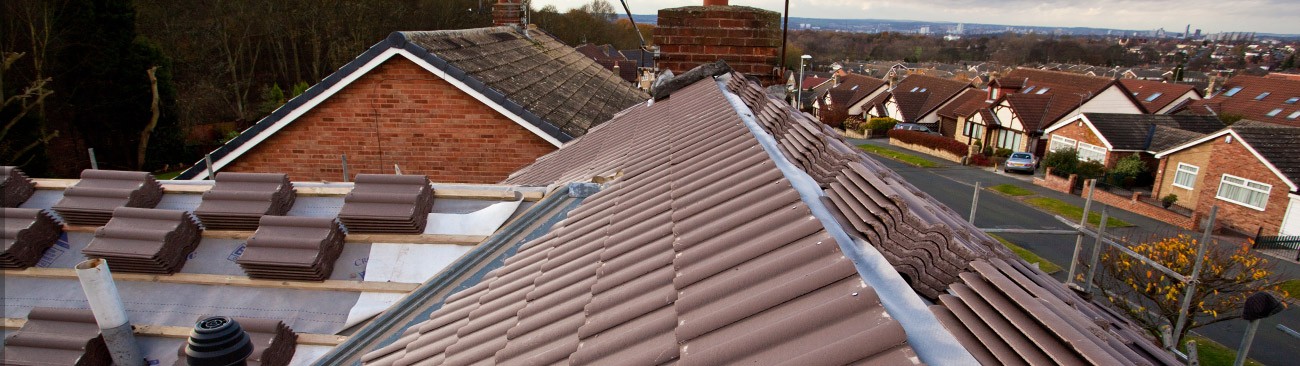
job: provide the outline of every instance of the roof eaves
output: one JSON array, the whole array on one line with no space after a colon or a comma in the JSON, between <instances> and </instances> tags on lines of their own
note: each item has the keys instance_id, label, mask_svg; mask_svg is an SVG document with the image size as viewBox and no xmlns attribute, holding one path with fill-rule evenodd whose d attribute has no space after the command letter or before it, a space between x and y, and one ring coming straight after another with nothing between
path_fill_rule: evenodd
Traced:
<instances>
[{"instance_id":1,"label":"roof eaves","mask_svg":"<svg viewBox=\"0 0 1300 366\"><path fill-rule=\"evenodd\" d=\"M742 98L729 90L724 79L717 79L717 84L739 117L799 195L802 201L811 211L813 215L836 241L844 255L850 257L859 274L866 283L876 290L881 303L891 316L895 317L905 330L909 343L924 363L949 365L978 364L976 360L938 320L921 299L875 248L861 239L854 239L823 201L821 188L813 177L790 161L782 152L775 138L766 132Z\"/></svg>"}]
</instances>

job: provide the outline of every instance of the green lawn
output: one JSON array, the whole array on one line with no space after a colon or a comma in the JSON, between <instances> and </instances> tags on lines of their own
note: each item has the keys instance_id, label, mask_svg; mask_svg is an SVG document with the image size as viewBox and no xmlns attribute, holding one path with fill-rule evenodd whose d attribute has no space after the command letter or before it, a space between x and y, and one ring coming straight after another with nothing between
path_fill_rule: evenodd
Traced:
<instances>
[{"instance_id":1,"label":"green lawn","mask_svg":"<svg viewBox=\"0 0 1300 366\"><path fill-rule=\"evenodd\" d=\"M1056 199L1043 197L1034 197L1025 200L1025 202L1050 212L1067 218L1073 220L1078 220L1081 216L1083 211L1082 208ZM1113 217L1109 217L1107 226L1112 228L1117 227L1129 227L1134 225ZM1100 213L1095 211L1089 213L1088 222L1093 225L1099 225L1100 221Z\"/></svg>"},{"instance_id":2,"label":"green lawn","mask_svg":"<svg viewBox=\"0 0 1300 366\"><path fill-rule=\"evenodd\" d=\"M1055 273L1063 270L1060 266L1043 258L1028 250L1018 246L997 235L991 234L989 235L1001 242L1005 246L1010 249L1021 258L1030 263L1037 263L1040 269L1049 274Z\"/></svg>"},{"instance_id":3,"label":"green lawn","mask_svg":"<svg viewBox=\"0 0 1300 366\"><path fill-rule=\"evenodd\" d=\"M930 160L917 156L892 150L874 145L864 145L857 146L861 149L870 153L888 158L919 167L925 168L936 167L938 164Z\"/></svg>"},{"instance_id":4,"label":"green lawn","mask_svg":"<svg viewBox=\"0 0 1300 366\"><path fill-rule=\"evenodd\" d=\"M1281 283L1281 289L1287 292L1289 298L1296 301L1300 301L1300 279L1291 279Z\"/></svg>"},{"instance_id":5,"label":"green lawn","mask_svg":"<svg viewBox=\"0 0 1300 366\"><path fill-rule=\"evenodd\" d=\"M1027 189L1011 184L1002 184L994 186L987 188L995 191L1012 196L1026 196L1031 195L1034 193Z\"/></svg>"},{"instance_id":6,"label":"green lawn","mask_svg":"<svg viewBox=\"0 0 1300 366\"><path fill-rule=\"evenodd\" d=\"M1195 340L1197 345L1197 351L1199 356L1200 364L1206 366L1232 365L1235 360L1236 355L1236 351L1207 338L1193 335L1188 335L1184 342L1184 346L1179 351L1186 351L1185 343L1189 340ZM1246 365L1262 365L1258 362L1247 358Z\"/></svg>"},{"instance_id":7,"label":"green lawn","mask_svg":"<svg viewBox=\"0 0 1300 366\"><path fill-rule=\"evenodd\" d=\"M157 174L155 174L155 179L160 180L169 180L173 179L183 172L183 170L178 171L168 172Z\"/></svg>"}]
</instances>

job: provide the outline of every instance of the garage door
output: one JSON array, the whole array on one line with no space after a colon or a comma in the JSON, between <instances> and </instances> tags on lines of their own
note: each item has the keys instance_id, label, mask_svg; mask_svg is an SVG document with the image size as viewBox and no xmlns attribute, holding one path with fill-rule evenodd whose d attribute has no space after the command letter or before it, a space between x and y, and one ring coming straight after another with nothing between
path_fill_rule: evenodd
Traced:
<instances>
[{"instance_id":1,"label":"garage door","mask_svg":"<svg viewBox=\"0 0 1300 366\"><path fill-rule=\"evenodd\" d=\"M1300 235L1300 196L1290 195L1289 203L1279 235L1288 236Z\"/></svg>"}]
</instances>

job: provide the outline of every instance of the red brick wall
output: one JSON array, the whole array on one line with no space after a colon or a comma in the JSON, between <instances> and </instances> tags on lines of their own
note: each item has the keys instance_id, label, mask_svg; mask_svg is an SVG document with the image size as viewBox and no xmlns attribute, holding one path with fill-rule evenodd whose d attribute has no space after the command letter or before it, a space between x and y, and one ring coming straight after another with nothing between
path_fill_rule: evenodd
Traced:
<instances>
[{"instance_id":1,"label":"red brick wall","mask_svg":"<svg viewBox=\"0 0 1300 366\"><path fill-rule=\"evenodd\" d=\"M1093 193L1093 199L1099 202L1104 203L1110 206L1152 218L1177 226L1188 229L1193 229L1195 222L1194 218L1181 215L1177 213L1138 200L1140 192L1134 192L1134 196L1127 197L1101 190L1095 190ZM1083 186L1088 187L1090 183L1090 179L1084 181ZM1087 193L1085 187L1085 192L1081 192L1080 196L1087 197Z\"/></svg>"},{"instance_id":2,"label":"red brick wall","mask_svg":"<svg viewBox=\"0 0 1300 366\"><path fill-rule=\"evenodd\" d=\"M1072 174L1067 178L1062 178L1052 174L1052 168L1047 168L1043 178L1033 178L1033 184L1041 186L1060 192L1071 194L1078 178L1077 174Z\"/></svg>"},{"instance_id":3,"label":"red brick wall","mask_svg":"<svg viewBox=\"0 0 1300 366\"><path fill-rule=\"evenodd\" d=\"M249 151L221 170L243 172L284 172L297 181L340 181L342 176L340 155L347 154L349 173L394 173L393 164L399 164L404 174L426 174L435 182L493 183L503 180L513 171L556 149L553 145L412 62L396 56L360 78Z\"/></svg>"},{"instance_id":4,"label":"red brick wall","mask_svg":"<svg viewBox=\"0 0 1300 366\"><path fill-rule=\"evenodd\" d=\"M1225 143L1224 136L1205 143L1212 144L1213 148L1208 166L1202 170L1206 175L1202 185L1198 186L1198 204L1195 208L1195 212L1207 218L1212 205L1219 206L1217 226L1230 228L1244 233L1253 234L1262 227L1262 232L1266 235L1276 235L1280 227L1287 208L1289 187L1238 141L1234 139L1231 143ZM1217 198L1217 192L1224 173L1272 185L1270 195L1264 211L1262 211Z\"/></svg>"},{"instance_id":5,"label":"red brick wall","mask_svg":"<svg viewBox=\"0 0 1300 366\"><path fill-rule=\"evenodd\" d=\"M679 8L663 9L658 12L658 23L654 35L654 43L660 47L661 57L657 61L657 67L671 70L678 75L702 64L725 60L733 70L760 78L766 86L777 81L772 72L777 65L780 42L780 13L761 9L742 6L689 6Z\"/></svg>"}]
</instances>

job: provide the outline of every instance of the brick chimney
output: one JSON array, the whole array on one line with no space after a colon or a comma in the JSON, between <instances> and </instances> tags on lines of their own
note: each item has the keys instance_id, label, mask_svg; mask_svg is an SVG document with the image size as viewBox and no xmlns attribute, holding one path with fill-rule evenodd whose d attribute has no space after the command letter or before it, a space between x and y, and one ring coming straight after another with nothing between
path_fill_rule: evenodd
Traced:
<instances>
[{"instance_id":1,"label":"brick chimney","mask_svg":"<svg viewBox=\"0 0 1300 366\"><path fill-rule=\"evenodd\" d=\"M722 59L735 71L758 78L765 86L778 82L773 71L777 64L781 39L780 13L746 6L729 6L727 0L704 0L704 5L664 9L658 11L658 23L654 36L654 43L660 47L660 57L657 62L658 67L671 70L678 75L697 66Z\"/></svg>"},{"instance_id":2,"label":"brick chimney","mask_svg":"<svg viewBox=\"0 0 1300 366\"><path fill-rule=\"evenodd\" d=\"M492 10L493 18L493 22L495 26L513 25L521 25L523 9L522 6L522 0L499 0L493 6Z\"/></svg>"}]
</instances>

